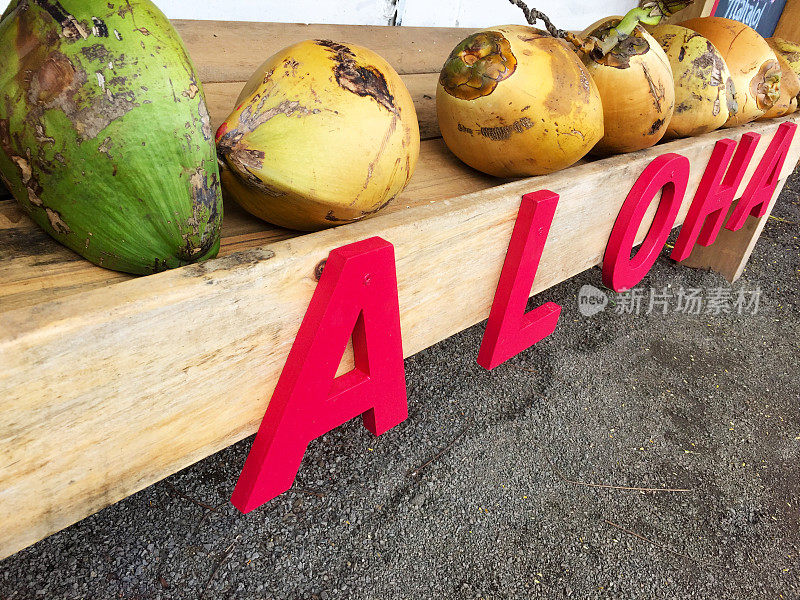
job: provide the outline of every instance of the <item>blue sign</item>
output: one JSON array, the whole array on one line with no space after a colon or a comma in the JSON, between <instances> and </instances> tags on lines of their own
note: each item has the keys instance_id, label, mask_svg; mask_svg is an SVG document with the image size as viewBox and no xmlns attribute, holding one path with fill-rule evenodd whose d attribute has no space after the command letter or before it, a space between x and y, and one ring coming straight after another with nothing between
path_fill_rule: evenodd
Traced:
<instances>
[{"instance_id":1,"label":"blue sign","mask_svg":"<svg viewBox=\"0 0 800 600\"><path fill-rule=\"evenodd\" d=\"M765 38L772 36L785 6L786 0L720 0L714 14L719 17L723 17L739 21L753 28Z\"/></svg>"}]
</instances>

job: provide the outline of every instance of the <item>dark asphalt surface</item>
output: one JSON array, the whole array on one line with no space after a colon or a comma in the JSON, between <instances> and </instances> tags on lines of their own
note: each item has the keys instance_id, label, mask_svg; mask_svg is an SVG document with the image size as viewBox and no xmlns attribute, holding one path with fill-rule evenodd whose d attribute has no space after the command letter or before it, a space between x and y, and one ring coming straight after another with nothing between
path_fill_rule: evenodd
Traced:
<instances>
[{"instance_id":1,"label":"dark asphalt surface","mask_svg":"<svg viewBox=\"0 0 800 600\"><path fill-rule=\"evenodd\" d=\"M250 438L0 562L0 598L256 599L279 598L329 599L460 598L800 599L800 328L798 302L800 283L800 176L786 188L744 275L731 291L762 289L758 314L683 314L671 308L664 314L616 314L614 306L591 318L579 314L577 297L582 284L600 285L600 272L596 268L535 298L536 305L551 299L564 307L556 334L490 373L474 363L484 325L476 326L407 360L410 419L378 439L353 421L311 444L293 490L245 517L227 502L251 442ZM720 276L675 265L663 255L640 288L700 288L707 299L714 289L732 289ZM688 489L650 493L594 487L585 484ZM212 512L189 499L216 507Z\"/></svg>"}]
</instances>

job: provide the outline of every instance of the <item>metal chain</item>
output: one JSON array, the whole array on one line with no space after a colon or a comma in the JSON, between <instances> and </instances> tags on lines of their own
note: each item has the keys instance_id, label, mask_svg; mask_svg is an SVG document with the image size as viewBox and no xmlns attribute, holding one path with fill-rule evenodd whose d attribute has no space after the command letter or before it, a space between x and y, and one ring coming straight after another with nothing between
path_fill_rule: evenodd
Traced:
<instances>
[{"instance_id":1,"label":"metal chain","mask_svg":"<svg viewBox=\"0 0 800 600\"><path fill-rule=\"evenodd\" d=\"M551 20L542 12L528 7L522 0L509 0L509 2L522 10L526 19L530 25L535 25L538 19L544 23L547 30L553 37L561 38L565 38L565 32L555 27Z\"/></svg>"}]
</instances>

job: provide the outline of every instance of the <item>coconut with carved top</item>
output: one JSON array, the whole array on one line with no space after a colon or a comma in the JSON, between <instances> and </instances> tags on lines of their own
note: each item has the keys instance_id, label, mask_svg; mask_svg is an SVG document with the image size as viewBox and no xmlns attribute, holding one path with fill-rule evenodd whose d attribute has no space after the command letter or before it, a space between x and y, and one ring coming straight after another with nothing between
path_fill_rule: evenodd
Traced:
<instances>
[{"instance_id":1,"label":"coconut with carved top","mask_svg":"<svg viewBox=\"0 0 800 600\"><path fill-rule=\"evenodd\" d=\"M311 231L364 219L387 205L408 183L419 157L420 141L418 123L412 99L401 78L385 60L370 50L356 45L325 40L308 40L283 49L264 62L245 85L232 112L216 133L218 152L223 162L222 179L225 193L254 215L274 224L293 229Z\"/></svg>"},{"instance_id":2,"label":"coconut with carved top","mask_svg":"<svg viewBox=\"0 0 800 600\"><path fill-rule=\"evenodd\" d=\"M584 38L601 40L604 45L608 39L608 51L582 53L581 58L598 87L603 102L605 135L593 150L595 154L604 155L630 152L653 146L664 136L673 113L675 101L675 93L671 67L668 58L659 44L636 20L631 20L626 17L608 17L588 28L583 34Z\"/></svg>"},{"instance_id":3,"label":"coconut with carved top","mask_svg":"<svg viewBox=\"0 0 800 600\"><path fill-rule=\"evenodd\" d=\"M453 51L442 69L437 90L437 112L443 137L451 151L468 164L487 173L504 177L547 174L575 163L587 153L608 154L638 150L655 144L663 135L673 111L674 90L669 62L658 44L647 33L640 24L654 24L686 6L692 0L648 0L622 17L608 17L580 35L558 29L543 12L527 6L523 0L508 0L522 10L530 26L541 20L548 31L517 25L493 27L467 37Z\"/></svg>"},{"instance_id":4,"label":"coconut with carved top","mask_svg":"<svg viewBox=\"0 0 800 600\"><path fill-rule=\"evenodd\" d=\"M765 39L776 56L781 69L781 76L780 95L773 106L758 119L765 119L788 115L796 111L800 102L800 46L780 38L769 38Z\"/></svg>"},{"instance_id":5,"label":"coconut with carved top","mask_svg":"<svg viewBox=\"0 0 800 600\"><path fill-rule=\"evenodd\" d=\"M602 107L597 88L575 53L559 40L544 31L521 25L506 25L485 30L469 36L455 47L442 69L436 95L438 121L444 140L452 152L468 165L487 173L502 177L546 174L569 166L585 155L603 135Z\"/></svg>"}]
</instances>

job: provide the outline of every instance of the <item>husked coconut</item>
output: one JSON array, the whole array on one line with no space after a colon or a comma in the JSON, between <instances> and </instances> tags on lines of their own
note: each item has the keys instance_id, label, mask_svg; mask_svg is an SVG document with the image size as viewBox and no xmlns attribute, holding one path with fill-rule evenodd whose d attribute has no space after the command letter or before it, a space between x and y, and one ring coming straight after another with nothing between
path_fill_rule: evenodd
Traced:
<instances>
[{"instance_id":1,"label":"husked coconut","mask_svg":"<svg viewBox=\"0 0 800 600\"><path fill-rule=\"evenodd\" d=\"M675 108L664 137L673 138L699 135L720 128L737 109L734 85L727 66L721 54L711 42L696 32L678 25L662 24L646 28L663 48L670 62L675 90Z\"/></svg>"},{"instance_id":2,"label":"husked coconut","mask_svg":"<svg viewBox=\"0 0 800 600\"><path fill-rule=\"evenodd\" d=\"M307 40L283 49L265 61L245 85L233 111L219 129L216 136L218 151L226 166L222 175L224 190L249 212L274 224L294 229L311 231L364 219L386 206L408 183L417 162L420 146L418 121L411 96L400 77L384 59L370 50L356 45L325 40Z\"/></svg>"},{"instance_id":3,"label":"husked coconut","mask_svg":"<svg viewBox=\"0 0 800 600\"><path fill-rule=\"evenodd\" d=\"M576 54L560 40L541 30L521 25L503 25L470 35L455 47L442 68L436 95L437 115L442 136L449 149L465 163L483 172L502 177L528 176L546 174L572 165L586 154L603 135L602 106L597 88Z\"/></svg>"},{"instance_id":4,"label":"husked coconut","mask_svg":"<svg viewBox=\"0 0 800 600\"><path fill-rule=\"evenodd\" d=\"M729 69L734 85L738 111L729 117L725 124L726 127L738 126L752 121L761 116L773 106L780 96L781 69L776 57L765 40L755 30L740 22L720 17L703 17L685 21L679 24L695 31L709 40L721 53Z\"/></svg>"},{"instance_id":5,"label":"husked coconut","mask_svg":"<svg viewBox=\"0 0 800 600\"><path fill-rule=\"evenodd\" d=\"M669 60L660 45L642 26L637 24L627 36L621 39L604 55L598 56L592 53L583 54L582 59L599 89L603 104L605 133L592 152L603 155L631 152L649 147L657 143L664 135L672 117L675 103L675 95L672 71ZM622 17L610 17L597 23L583 32L583 37L605 39L622 23Z\"/></svg>"}]
</instances>

